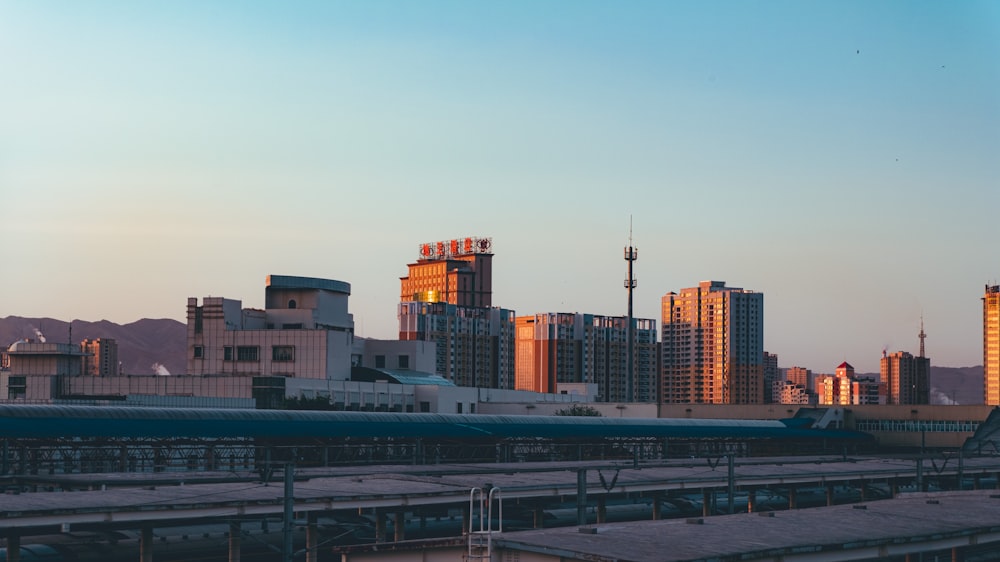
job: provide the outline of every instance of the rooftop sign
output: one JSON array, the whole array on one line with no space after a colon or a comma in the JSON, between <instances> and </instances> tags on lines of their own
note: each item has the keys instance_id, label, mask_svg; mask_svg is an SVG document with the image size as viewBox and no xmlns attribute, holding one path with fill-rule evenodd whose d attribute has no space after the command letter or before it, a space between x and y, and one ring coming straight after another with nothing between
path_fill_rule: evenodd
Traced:
<instances>
[{"instance_id":1,"label":"rooftop sign","mask_svg":"<svg viewBox=\"0 0 1000 562\"><path fill-rule=\"evenodd\" d=\"M467 238L456 239L420 244L419 249L420 255L420 259L447 259L453 257L476 254L492 254L492 238L467 237Z\"/></svg>"}]
</instances>

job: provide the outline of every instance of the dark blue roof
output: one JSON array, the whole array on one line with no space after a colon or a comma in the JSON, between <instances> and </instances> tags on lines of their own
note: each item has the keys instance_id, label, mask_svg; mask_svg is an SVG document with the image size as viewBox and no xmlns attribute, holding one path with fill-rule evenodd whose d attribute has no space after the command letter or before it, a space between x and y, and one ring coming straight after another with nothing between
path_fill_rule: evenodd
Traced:
<instances>
[{"instance_id":1,"label":"dark blue roof","mask_svg":"<svg viewBox=\"0 0 1000 562\"><path fill-rule=\"evenodd\" d=\"M196 409L101 406L0 405L0 437L14 438L75 437L162 437L333 438L414 437L464 439L485 438L619 438L632 437L681 438L804 438L871 439L867 433L842 430L824 430L796 427L777 420L668 419L504 415L305 411L235 409Z\"/></svg>"}]
</instances>

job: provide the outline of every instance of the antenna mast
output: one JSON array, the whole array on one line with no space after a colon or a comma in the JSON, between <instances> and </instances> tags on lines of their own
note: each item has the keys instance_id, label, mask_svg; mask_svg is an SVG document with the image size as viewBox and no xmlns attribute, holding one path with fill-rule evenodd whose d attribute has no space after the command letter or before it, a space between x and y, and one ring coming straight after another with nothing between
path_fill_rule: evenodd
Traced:
<instances>
[{"instance_id":1,"label":"antenna mast","mask_svg":"<svg viewBox=\"0 0 1000 562\"><path fill-rule=\"evenodd\" d=\"M633 273L633 264L637 259L637 251L632 244L632 218L630 214L629 240L624 252L624 258L627 263L628 277L624 283L628 296L627 328L626 332L627 344L626 389L626 401L635 401L634 376L634 371L633 296L633 290L638 285Z\"/></svg>"},{"instance_id":2,"label":"antenna mast","mask_svg":"<svg viewBox=\"0 0 1000 562\"><path fill-rule=\"evenodd\" d=\"M926 335L924 331L923 318L921 314L921 327L920 332L918 336L920 341L919 348L919 357L924 359L925 355L925 341Z\"/></svg>"}]
</instances>

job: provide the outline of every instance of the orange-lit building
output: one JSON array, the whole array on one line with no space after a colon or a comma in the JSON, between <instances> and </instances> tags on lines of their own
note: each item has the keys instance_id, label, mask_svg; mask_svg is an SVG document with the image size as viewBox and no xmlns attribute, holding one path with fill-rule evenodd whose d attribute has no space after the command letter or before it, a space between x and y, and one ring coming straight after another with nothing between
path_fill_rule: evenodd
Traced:
<instances>
[{"instance_id":1,"label":"orange-lit building","mask_svg":"<svg viewBox=\"0 0 1000 562\"><path fill-rule=\"evenodd\" d=\"M468 237L453 240L420 244L418 262L408 264L408 275L401 278L401 302L398 309L399 339L406 341L431 341L436 343L436 373L459 386L508 389L514 388L514 311L492 307L492 239Z\"/></svg>"},{"instance_id":2,"label":"orange-lit building","mask_svg":"<svg viewBox=\"0 0 1000 562\"><path fill-rule=\"evenodd\" d=\"M85 354L83 369L85 375L106 377L120 375L120 367L118 357L118 346L116 340L112 338L99 338L95 339L85 339L80 342L81 349Z\"/></svg>"},{"instance_id":3,"label":"orange-lit building","mask_svg":"<svg viewBox=\"0 0 1000 562\"><path fill-rule=\"evenodd\" d=\"M419 248L420 257L416 263L408 264L408 275L401 278L401 302L441 302L466 307L492 307L492 239L467 237L460 239L421 244Z\"/></svg>"},{"instance_id":4,"label":"orange-lit building","mask_svg":"<svg viewBox=\"0 0 1000 562\"><path fill-rule=\"evenodd\" d=\"M697 287L682 289L680 294L670 292L661 298L662 332L660 403L753 404L764 403L763 359L763 294L739 288L726 287L722 281L703 281Z\"/></svg>"},{"instance_id":5,"label":"orange-lit building","mask_svg":"<svg viewBox=\"0 0 1000 562\"><path fill-rule=\"evenodd\" d=\"M838 366L835 375L821 375L816 378L816 389L819 405L846 405L879 404L884 393L878 381L871 377L857 376L853 367L845 361Z\"/></svg>"},{"instance_id":6,"label":"orange-lit building","mask_svg":"<svg viewBox=\"0 0 1000 562\"><path fill-rule=\"evenodd\" d=\"M924 357L915 357L906 351L899 351L889 354L883 353L880 363L880 375L885 387L885 403L902 405L911 404L929 404L929 359Z\"/></svg>"},{"instance_id":7,"label":"orange-lit building","mask_svg":"<svg viewBox=\"0 0 1000 562\"><path fill-rule=\"evenodd\" d=\"M560 392L560 385L571 383L597 384L598 400L608 402L652 402L656 401L657 362L656 323L654 319L633 319L633 342L634 396L627 396L627 317L615 317L578 313L543 313L516 318L516 389L550 393Z\"/></svg>"},{"instance_id":8,"label":"orange-lit building","mask_svg":"<svg viewBox=\"0 0 1000 562\"><path fill-rule=\"evenodd\" d=\"M984 394L985 404L993 406L1000 406L1000 286L986 286L983 301L983 354L984 376Z\"/></svg>"}]
</instances>

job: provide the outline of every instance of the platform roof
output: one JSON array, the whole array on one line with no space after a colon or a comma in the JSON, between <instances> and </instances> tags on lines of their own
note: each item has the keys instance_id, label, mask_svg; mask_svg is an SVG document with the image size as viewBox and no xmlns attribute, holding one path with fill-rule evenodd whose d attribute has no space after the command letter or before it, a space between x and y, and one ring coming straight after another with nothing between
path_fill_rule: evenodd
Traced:
<instances>
[{"instance_id":1,"label":"platform roof","mask_svg":"<svg viewBox=\"0 0 1000 562\"><path fill-rule=\"evenodd\" d=\"M778 439L831 438L864 441L872 438L869 434L855 431L811 429L790 421L766 420L621 418L511 415L304 411L237 409L201 409L50 405L0 405L0 437L12 438L67 437L200 437L211 438L234 437L261 438L376 438L380 437L466 439L539 438L555 439L606 438L683 438Z\"/></svg>"}]
</instances>

